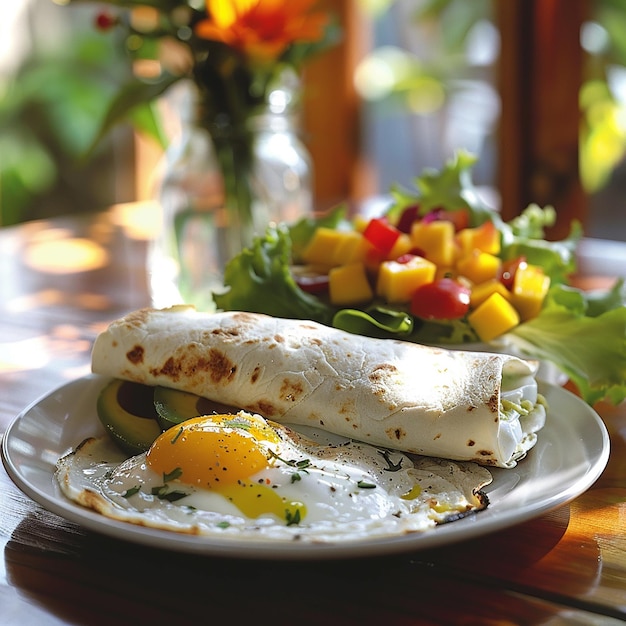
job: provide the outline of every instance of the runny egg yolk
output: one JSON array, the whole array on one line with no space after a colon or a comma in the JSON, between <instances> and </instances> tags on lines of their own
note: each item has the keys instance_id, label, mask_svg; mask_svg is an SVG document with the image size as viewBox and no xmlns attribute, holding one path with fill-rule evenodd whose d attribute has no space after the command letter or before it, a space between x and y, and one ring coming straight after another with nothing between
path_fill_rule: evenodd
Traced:
<instances>
[{"instance_id":1,"label":"runny egg yolk","mask_svg":"<svg viewBox=\"0 0 626 626\"><path fill-rule=\"evenodd\" d=\"M306 507L303 503L285 499L273 490L271 486L260 481L254 482L248 479L256 473L273 465L274 458L267 445L281 442L276 432L259 415L233 415L210 415L191 419L162 433L153 443L146 456L147 463L154 472L171 477L183 483L215 491L231 502L246 516L256 518L267 513L273 514L288 524L297 523L306 516Z\"/></svg>"},{"instance_id":2,"label":"runny egg yolk","mask_svg":"<svg viewBox=\"0 0 626 626\"><path fill-rule=\"evenodd\" d=\"M238 415L210 415L191 419L162 433L154 442L147 454L147 462L153 471L165 475L170 475L175 472L179 481L191 485L214 489L236 484L246 480L258 471L269 467L271 455L262 443L278 443L279 437L264 421L251 415L243 417Z\"/></svg>"}]
</instances>

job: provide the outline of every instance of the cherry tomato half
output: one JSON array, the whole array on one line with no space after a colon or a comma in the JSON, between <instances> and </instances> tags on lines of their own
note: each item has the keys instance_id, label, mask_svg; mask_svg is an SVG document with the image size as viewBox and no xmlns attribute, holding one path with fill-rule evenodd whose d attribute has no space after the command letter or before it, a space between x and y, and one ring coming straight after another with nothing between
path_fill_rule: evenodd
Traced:
<instances>
[{"instance_id":1,"label":"cherry tomato half","mask_svg":"<svg viewBox=\"0 0 626 626\"><path fill-rule=\"evenodd\" d=\"M425 319L457 319L463 317L468 312L470 304L470 288L451 278L442 278L433 282L420 286L413 294L410 306L410 310L413 315Z\"/></svg>"},{"instance_id":2,"label":"cherry tomato half","mask_svg":"<svg viewBox=\"0 0 626 626\"><path fill-rule=\"evenodd\" d=\"M512 290L516 272L519 267L524 267L527 265L525 256L521 256L504 262L500 271L499 278L500 282L509 290Z\"/></svg>"}]
</instances>

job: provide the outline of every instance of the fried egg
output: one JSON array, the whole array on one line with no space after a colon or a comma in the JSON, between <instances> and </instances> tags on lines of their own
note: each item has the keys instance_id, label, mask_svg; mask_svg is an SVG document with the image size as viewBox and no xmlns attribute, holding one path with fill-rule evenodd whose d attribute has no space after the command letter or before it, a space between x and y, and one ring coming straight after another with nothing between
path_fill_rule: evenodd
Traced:
<instances>
[{"instance_id":1,"label":"fried egg","mask_svg":"<svg viewBox=\"0 0 626 626\"><path fill-rule=\"evenodd\" d=\"M236 414L210 415L191 419L162 433L146 453L126 458L108 437L88 439L58 461L56 476L62 491L68 498L113 519L176 532L244 539L335 541L424 531L441 523L451 521L487 507L487 499L481 489L492 480L488 470L475 464L407 455L349 440L327 445L284 426L243 411Z\"/></svg>"}]
</instances>

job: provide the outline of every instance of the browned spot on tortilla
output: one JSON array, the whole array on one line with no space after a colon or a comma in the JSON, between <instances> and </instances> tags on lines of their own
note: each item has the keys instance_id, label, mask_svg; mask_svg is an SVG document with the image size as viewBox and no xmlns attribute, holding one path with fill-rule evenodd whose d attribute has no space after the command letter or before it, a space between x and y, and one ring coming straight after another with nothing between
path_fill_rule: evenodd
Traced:
<instances>
[{"instance_id":1,"label":"browned spot on tortilla","mask_svg":"<svg viewBox=\"0 0 626 626\"><path fill-rule=\"evenodd\" d=\"M471 405L467 407L467 412L471 412L477 409L477 407L473 405Z\"/></svg>"},{"instance_id":2,"label":"browned spot on tortilla","mask_svg":"<svg viewBox=\"0 0 626 626\"><path fill-rule=\"evenodd\" d=\"M241 334L238 328L230 328L217 328L212 330L207 334L222 338L228 338L237 337Z\"/></svg>"},{"instance_id":3,"label":"browned spot on tortilla","mask_svg":"<svg viewBox=\"0 0 626 626\"><path fill-rule=\"evenodd\" d=\"M442 434L443 433L438 433L434 438L434 440L436 440L440 438L441 438Z\"/></svg>"},{"instance_id":4,"label":"browned spot on tortilla","mask_svg":"<svg viewBox=\"0 0 626 626\"><path fill-rule=\"evenodd\" d=\"M476 442L475 441L470 439L469 441L468 439L467 446L470 447L474 446Z\"/></svg>"},{"instance_id":5,"label":"browned spot on tortilla","mask_svg":"<svg viewBox=\"0 0 626 626\"><path fill-rule=\"evenodd\" d=\"M397 372L397 368L391 364L381 364L383 365L376 366L369 375L369 380L374 383L379 383L385 379L391 374Z\"/></svg>"},{"instance_id":6,"label":"browned spot on tortilla","mask_svg":"<svg viewBox=\"0 0 626 626\"><path fill-rule=\"evenodd\" d=\"M277 343L284 343L285 341L284 337L280 335L276 335L275 334L274 339Z\"/></svg>"},{"instance_id":7,"label":"browned spot on tortilla","mask_svg":"<svg viewBox=\"0 0 626 626\"><path fill-rule=\"evenodd\" d=\"M399 428L389 429L386 432L389 438L391 439L395 439L399 441L401 441L406 435L405 431L402 429L398 427Z\"/></svg>"},{"instance_id":8,"label":"browned spot on tortilla","mask_svg":"<svg viewBox=\"0 0 626 626\"><path fill-rule=\"evenodd\" d=\"M141 327L145 325L149 320L150 316L156 311L152 308L144 308L132 312L127 315L123 320L125 325L131 328L136 327Z\"/></svg>"},{"instance_id":9,"label":"browned spot on tortilla","mask_svg":"<svg viewBox=\"0 0 626 626\"><path fill-rule=\"evenodd\" d=\"M117 340L113 340L112 343L112 347L115 348L119 345L118 344Z\"/></svg>"},{"instance_id":10,"label":"browned spot on tortilla","mask_svg":"<svg viewBox=\"0 0 626 626\"><path fill-rule=\"evenodd\" d=\"M261 368L257 366L258 367L255 367L252 374L250 378L250 382L255 384L259 377L261 372Z\"/></svg>"},{"instance_id":11,"label":"browned spot on tortilla","mask_svg":"<svg viewBox=\"0 0 626 626\"><path fill-rule=\"evenodd\" d=\"M304 390L301 381L287 378L284 378L282 382L279 394L279 399L294 402L299 400Z\"/></svg>"},{"instance_id":12,"label":"browned spot on tortilla","mask_svg":"<svg viewBox=\"0 0 626 626\"><path fill-rule=\"evenodd\" d=\"M189 344L182 349L176 351L175 355L168 358L161 368L152 368L151 373L155 376L163 376L173 380L178 380L182 377L193 379L198 373L207 372L213 384L229 382L236 373L237 367L222 352L216 349L210 349L204 357L196 354L198 347L194 344Z\"/></svg>"},{"instance_id":13,"label":"browned spot on tortilla","mask_svg":"<svg viewBox=\"0 0 626 626\"><path fill-rule=\"evenodd\" d=\"M270 418L275 415L279 414L279 412L276 408L270 401L264 400L260 400L255 403L247 407L248 410L254 412L261 414L263 417Z\"/></svg>"},{"instance_id":14,"label":"browned spot on tortilla","mask_svg":"<svg viewBox=\"0 0 626 626\"><path fill-rule=\"evenodd\" d=\"M477 456L485 456L483 457L489 456L493 456L493 452L491 451L485 450L481 450L476 452Z\"/></svg>"},{"instance_id":15,"label":"browned spot on tortilla","mask_svg":"<svg viewBox=\"0 0 626 626\"><path fill-rule=\"evenodd\" d=\"M489 399L487 402L487 405L490 411L490 412L498 414L499 412L499 393L495 392Z\"/></svg>"},{"instance_id":16,"label":"browned spot on tortilla","mask_svg":"<svg viewBox=\"0 0 626 626\"><path fill-rule=\"evenodd\" d=\"M323 345L323 343L320 339L316 338L311 338L310 340L310 344L313 345L319 346Z\"/></svg>"},{"instance_id":17,"label":"browned spot on tortilla","mask_svg":"<svg viewBox=\"0 0 626 626\"><path fill-rule=\"evenodd\" d=\"M177 380L180 374L181 368L180 362L175 361L173 357L169 357L160 369L154 368L151 369L151 373L155 376L163 375L173 380Z\"/></svg>"},{"instance_id":18,"label":"browned spot on tortilla","mask_svg":"<svg viewBox=\"0 0 626 626\"><path fill-rule=\"evenodd\" d=\"M238 322L243 323L251 323L256 321L260 316L259 314L251 313L243 311L239 311L232 314L232 319Z\"/></svg>"},{"instance_id":19,"label":"browned spot on tortilla","mask_svg":"<svg viewBox=\"0 0 626 626\"><path fill-rule=\"evenodd\" d=\"M222 352L216 349L210 349L206 359L202 358L197 359L194 366L193 359L189 365L195 370L203 370L209 372L212 381L217 383L225 379L228 380L232 379L237 369L236 365Z\"/></svg>"},{"instance_id":20,"label":"browned spot on tortilla","mask_svg":"<svg viewBox=\"0 0 626 626\"><path fill-rule=\"evenodd\" d=\"M143 362L144 351L143 347L139 345L135 345L131 350L126 353L126 357L130 362L134 364L138 364Z\"/></svg>"},{"instance_id":21,"label":"browned spot on tortilla","mask_svg":"<svg viewBox=\"0 0 626 626\"><path fill-rule=\"evenodd\" d=\"M339 409L339 414L356 415L356 407L354 399L349 399L344 401L341 405Z\"/></svg>"},{"instance_id":22,"label":"browned spot on tortilla","mask_svg":"<svg viewBox=\"0 0 626 626\"><path fill-rule=\"evenodd\" d=\"M478 461L481 465L490 466L495 466L497 465L497 461L494 459L481 459Z\"/></svg>"}]
</instances>

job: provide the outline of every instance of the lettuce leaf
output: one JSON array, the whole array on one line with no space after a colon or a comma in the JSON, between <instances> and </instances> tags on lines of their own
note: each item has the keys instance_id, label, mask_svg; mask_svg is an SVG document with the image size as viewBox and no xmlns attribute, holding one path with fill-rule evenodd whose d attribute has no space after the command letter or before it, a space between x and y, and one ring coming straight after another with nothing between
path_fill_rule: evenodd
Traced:
<instances>
[{"instance_id":1,"label":"lettuce leaf","mask_svg":"<svg viewBox=\"0 0 626 626\"><path fill-rule=\"evenodd\" d=\"M478 336L465 319L438 321L422 320L413 316L405 310L392 308L388 305L373 304L365 310L355 309L340 309L333 317L332 326L346 331L372 337L393 338L418 343L437 345L445 344L454 345L475 342L480 342Z\"/></svg>"},{"instance_id":2,"label":"lettuce leaf","mask_svg":"<svg viewBox=\"0 0 626 626\"><path fill-rule=\"evenodd\" d=\"M330 326L334 310L316 297L301 290L296 283L290 271L291 257L291 241L288 228L284 225L268 226L265 237L256 237L251 247L244 250L228 262L224 275L224 283L227 288L223 293L213 293L213 299L218 309L227 310L236 310L268 314L277 317L315 320Z\"/></svg>"},{"instance_id":3,"label":"lettuce leaf","mask_svg":"<svg viewBox=\"0 0 626 626\"><path fill-rule=\"evenodd\" d=\"M415 181L417 191L400 190L397 186L390 191L394 202L385 214L395 223L405 209L412 206L419 206L419 214L424 215L435 209L440 208L450 211L465 209L469 211L471 226L477 226L489 220L495 224L501 236L501 259L508 260L524 256L528 263L541 266L553 282L564 283L575 269L575 248L582 235L582 226L577 222L572 223L570 233L566 239L557 242L545 240L545 229L553 225L557 214L552 206L542 208L532 202L522 213L506 223L495 210L487 205L472 182L471 170L477 160L475 156L459 150L454 157L445 164L441 171L426 170Z\"/></svg>"},{"instance_id":4,"label":"lettuce leaf","mask_svg":"<svg viewBox=\"0 0 626 626\"><path fill-rule=\"evenodd\" d=\"M612 289L602 295L595 293L589 294L563 286L550 294L540 315L520 325L507 334L507 338L527 356L550 361L566 374L577 387L584 400L590 404L605 398L616 404L626 399L626 307L624 281L619 279Z\"/></svg>"},{"instance_id":5,"label":"lettuce leaf","mask_svg":"<svg viewBox=\"0 0 626 626\"><path fill-rule=\"evenodd\" d=\"M440 208L450 211L465 209L469 210L470 218L470 225L475 226L479 225L493 216L494 210L487 205L473 184L471 176L471 169L477 160L476 156L460 149L444 166L441 171L433 169L426 169L414 180L417 191L404 190L397 186L391 187L391 194L393 202L387 213L392 222L397 220L402 212L407 208L419 204L419 215L425 215L435 209Z\"/></svg>"},{"instance_id":6,"label":"lettuce leaf","mask_svg":"<svg viewBox=\"0 0 626 626\"><path fill-rule=\"evenodd\" d=\"M551 278L552 283L565 283L570 275L576 270L576 247L582 236L582 228L579 222L575 221L571 224L570 232L567 238L560 241L545 241L545 227L553 225L556 215L552 206L542 208L535 204L530 204L521 214L508 222L503 222L497 215L494 220L501 235L501 252L499 256L504 260L515 259L523 255L528 263L542 267L544 273Z\"/></svg>"}]
</instances>

